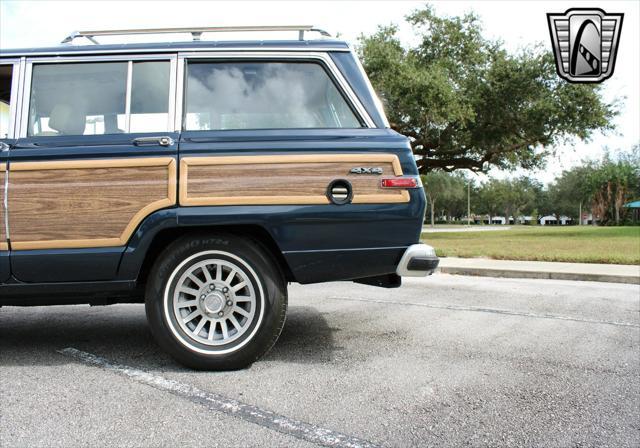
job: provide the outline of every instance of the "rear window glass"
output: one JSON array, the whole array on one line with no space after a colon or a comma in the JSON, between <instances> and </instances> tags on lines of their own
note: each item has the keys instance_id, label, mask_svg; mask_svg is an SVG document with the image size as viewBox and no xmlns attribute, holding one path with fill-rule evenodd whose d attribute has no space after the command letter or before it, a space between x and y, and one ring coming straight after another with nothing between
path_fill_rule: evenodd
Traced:
<instances>
[{"instance_id":1,"label":"rear window glass","mask_svg":"<svg viewBox=\"0 0 640 448\"><path fill-rule=\"evenodd\" d=\"M362 125L326 71L319 64L306 62L197 62L188 62L187 70L185 115L184 126L185 130L214 130L292 128L358 128Z\"/></svg>"}]
</instances>

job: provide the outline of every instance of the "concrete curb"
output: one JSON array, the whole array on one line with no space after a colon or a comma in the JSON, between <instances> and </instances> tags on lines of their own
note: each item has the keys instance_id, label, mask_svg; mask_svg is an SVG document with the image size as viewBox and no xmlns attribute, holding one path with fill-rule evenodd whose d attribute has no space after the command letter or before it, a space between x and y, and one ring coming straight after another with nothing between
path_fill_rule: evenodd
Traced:
<instances>
[{"instance_id":1,"label":"concrete curb","mask_svg":"<svg viewBox=\"0 0 640 448\"><path fill-rule=\"evenodd\" d=\"M488 268L482 268L460 267L446 266L438 268L438 272L449 274L470 276L474 276L512 278L545 279L581 281L590 281L616 283L631 284L635 284L640 285L640 277L633 276L601 274L563 272L529 271Z\"/></svg>"},{"instance_id":2,"label":"concrete curb","mask_svg":"<svg viewBox=\"0 0 640 448\"><path fill-rule=\"evenodd\" d=\"M539 279L547 279L581 281L589 281L632 284L640 285L640 265L622 265L587 263L548 262L542 261L499 260L486 258L472 258L444 257L440 258L439 271L443 273L472 276Z\"/></svg>"}]
</instances>

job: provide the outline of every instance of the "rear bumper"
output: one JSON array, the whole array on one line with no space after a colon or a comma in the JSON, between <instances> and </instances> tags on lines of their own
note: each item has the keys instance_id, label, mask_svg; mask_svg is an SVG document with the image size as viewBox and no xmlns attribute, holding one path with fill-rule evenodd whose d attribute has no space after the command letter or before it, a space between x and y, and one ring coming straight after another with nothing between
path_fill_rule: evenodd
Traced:
<instances>
[{"instance_id":1,"label":"rear bumper","mask_svg":"<svg viewBox=\"0 0 640 448\"><path fill-rule=\"evenodd\" d=\"M439 263L439 258L436 256L435 251L432 247L424 244L415 244L408 247L404 253L397 267L396 272L398 276L407 276L418 277L430 275L435 271Z\"/></svg>"}]
</instances>

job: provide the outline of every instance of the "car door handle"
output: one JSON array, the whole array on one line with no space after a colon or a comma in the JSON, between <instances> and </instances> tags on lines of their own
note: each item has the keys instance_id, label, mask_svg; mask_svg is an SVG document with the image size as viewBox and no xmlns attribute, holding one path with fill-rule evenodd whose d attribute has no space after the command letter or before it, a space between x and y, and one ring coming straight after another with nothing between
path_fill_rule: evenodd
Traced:
<instances>
[{"instance_id":1,"label":"car door handle","mask_svg":"<svg viewBox=\"0 0 640 448\"><path fill-rule=\"evenodd\" d=\"M147 146L152 145L167 146L171 146L174 144L174 140L168 136L156 136L152 137L141 137L133 139L133 144L136 146Z\"/></svg>"}]
</instances>

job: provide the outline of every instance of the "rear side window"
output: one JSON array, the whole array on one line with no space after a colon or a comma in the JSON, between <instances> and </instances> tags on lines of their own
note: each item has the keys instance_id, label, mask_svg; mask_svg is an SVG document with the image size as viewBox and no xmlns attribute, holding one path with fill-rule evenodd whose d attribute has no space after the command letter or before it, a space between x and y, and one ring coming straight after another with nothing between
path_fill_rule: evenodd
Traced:
<instances>
[{"instance_id":1,"label":"rear side window","mask_svg":"<svg viewBox=\"0 0 640 448\"><path fill-rule=\"evenodd\" d=\"M214 130L292 128L358 128L363 126L326 71L320 64L308 62L212 62L190 61L187 66L184 129L189 130Z\"/></svg>"},{"instance_id":2,"label":"rear side window","mask_svg":"<svg viewBox=\"0 0 640 448\"><path fill-rule=\"evenodd\" d=\"M134 62L132 69L132 87L130 132L150 132L167 130L169 116L168 111L170 82L169 78L170 72L170 61L150 61L148 62Z\"/></svg>"},{"instance_id":3,"label":"rear side window","mask_svg":"<svg viewBox=\"0 0 640 448\"><path fill-rule=\"evenodd\" d=\"M161 131L169 129L169 61L130 62L111 62L48 64L34 64L32 73L28 132L28 136L90 135ZM129 90L127 85L130 78L132 86Z\"/></svg>"}]
</instances>

